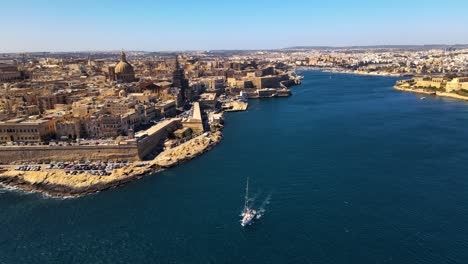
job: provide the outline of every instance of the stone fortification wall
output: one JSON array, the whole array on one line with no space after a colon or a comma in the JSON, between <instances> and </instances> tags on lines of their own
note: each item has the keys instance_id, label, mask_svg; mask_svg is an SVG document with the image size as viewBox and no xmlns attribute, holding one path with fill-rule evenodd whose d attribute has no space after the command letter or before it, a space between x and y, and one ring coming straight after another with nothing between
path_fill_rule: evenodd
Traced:
<instances>
[{"instance_id":1,"label":"stone fortification wall","mask_svg":"<svg viewBox=\"0 0 468 264\"><path fill-rule=\"evenodd\" d=\"M139 159L137 144L130 144L128 145L110 145L88 146L22 146L0 147L0 162L5 164L5 163L29 161L33 161L37 162L42 161L71 161L88 160L92 161L101 160L123 160L134 161Z\"/></svg>"},{"instance_id":2,"label":"stone fortification wall","mask_svg":"<svg viewBox=\"0 0 468 264\"><path fill-rule=\"evenodd\" d=\"M177 118L172 118L174 119L167 120L151 128L144 132L145 136L138 140L138 147L139 155L140 159L143 159L152 153L154 153L161 149L162 149L164 141L168 136L178 129L182 127L181 123L181 119Z\"/></svg>"},{"instance_id":3,"label":"stone fortification wall","mask_svg":"<svg viewBox=\"0 0 468 264\"><path fill-rule=\"evenodd\" d=\"M36 162L45 161L84 161L88 160L93 161L119 160L136 161L141 160L150 154L157 151L163 144L165 139L176 130L182 127L180 119L171 119L158 124L144 132L144 136L136 142L130 142L127 144L112 145L60 146L10 146L0 147L0 163L5 164L13 162L28 162L32 161Z\"/></svg>"}]
</instances>

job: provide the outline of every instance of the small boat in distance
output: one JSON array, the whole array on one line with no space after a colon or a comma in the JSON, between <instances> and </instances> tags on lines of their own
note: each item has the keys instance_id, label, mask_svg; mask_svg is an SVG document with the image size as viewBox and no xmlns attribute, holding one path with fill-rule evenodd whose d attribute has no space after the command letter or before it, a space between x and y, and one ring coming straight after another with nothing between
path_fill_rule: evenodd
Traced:
<instances>
[{"instance_id":1,"label":"small boat in distance","mask_svg":"<svg viewBox=\"0 0 468 264\"><path fill-rule=\"evenodd\" d=\"M244 227L253 223L257 215L257 211L250 208L248 202L249 204L248 192L249 182L249 178L247 178L246 193L245 198L245 202L244 209L241 215L242 216L241 225Z\"/></svg>"},{"instance_id":2,"label":"small boat in distance","mask_svg":"<svg viewBox=\"0 0 468 264\"><path fill-rule=\"evenodd\" d=\"M420 100L425 100L427 98L425 97L421 97Z\"/></svg>"}]
</instances>

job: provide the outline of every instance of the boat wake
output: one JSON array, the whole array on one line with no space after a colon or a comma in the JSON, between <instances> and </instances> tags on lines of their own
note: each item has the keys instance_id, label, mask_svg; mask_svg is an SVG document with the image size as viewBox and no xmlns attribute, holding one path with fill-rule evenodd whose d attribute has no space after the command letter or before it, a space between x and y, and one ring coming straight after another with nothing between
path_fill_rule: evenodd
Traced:
<instances>
[{"instance_id":1,"label":"boat wake","mask_svg":"<svg viewBox=\"0 0 468 264\"><path fill-rule=\"evenodd\" d=\"M255 204L255 202L260 195L261 197L261 192L259 192L255 194L254 195L253 197L249 197L248 199L248 203L251 204Z\"/></svg>"},{"instance_id":2,"label":"boat wake","mask_svg":"<svg viewBox=\"0 0 468 264\"><path fill-rule=\"evenodd\" d=\"M248 199L249 204L253 205L252 206L252 208L258 208L257 211L257 217L255 218L259 219L266 211L267 207L270 203L272 197L272 193L269 193L263 201L257 206L258 203L255 202L258 200L257 198L262 196L262 194L263 193L259 192L258 193L254 195L254 197ZM243 216L244 212L244 209L242 209L239 214L239 216Z\"/></svg>"},{"instance_id":3,"label":"boat wake","mask_svg":"<svg viewBox=\"0 0 468 264\"><path fill-rule=\"evenodd\" d=\"M268 205L270 204L272 196L272 195L271 191L267 196L262 202L258 208L257 219L260 219L265 213Z\"/></svg>"},{"instance_id":4,"label":"boat wake","mask_svg":"<svg viewBox=\"0 0 468 264\"><path fill-rule=\"evenodd\" d=\"M254 206L255 202L257 199L261 194L261 192L259 192L252 197L249 197L249 179L247 176L247 181L245 195L245 200L244 207L241 214L240 215L242 219L241 220L241 226L245 227L250 225L255 222L256 219L259 219L265 214L267 205L269 204L271 199L272 195L271 193L267 195L267 196L260 205L261 206ZM252 209L254 208L259 208L257 209Z\"/></svg>"}]
</instances>

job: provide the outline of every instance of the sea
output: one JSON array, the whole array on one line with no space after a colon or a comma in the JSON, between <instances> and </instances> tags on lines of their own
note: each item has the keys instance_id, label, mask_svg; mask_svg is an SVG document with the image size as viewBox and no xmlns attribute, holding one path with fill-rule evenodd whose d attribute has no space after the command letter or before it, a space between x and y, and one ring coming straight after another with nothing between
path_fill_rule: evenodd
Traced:
<instances>
[{"instance_id":1,"label":"sea","mask_svg":"<svg viewBox=\"0 0 468 264\"><path fill-rule=\"evenodd\" d=\"M250 100L248 111L225 114L224 140L211 151L185 164L114 189L78 198L55 199L16 190L0 189L0 263L302 263L356 264L397 263L468 263L468 102L451 99L403 92L392 89L398 77L363 76L304 70L300 72L304 77L303 84L292 88L293 97ZM240 226L247 177L249 181L250 205L262 213L252 226Z\"/></svg>"}]
</instances>

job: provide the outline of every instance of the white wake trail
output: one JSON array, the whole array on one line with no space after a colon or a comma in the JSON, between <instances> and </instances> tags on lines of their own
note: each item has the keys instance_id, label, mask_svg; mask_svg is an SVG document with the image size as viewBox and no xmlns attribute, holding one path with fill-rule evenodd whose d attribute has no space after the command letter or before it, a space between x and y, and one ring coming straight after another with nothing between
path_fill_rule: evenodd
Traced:
<instances>
[{"instance_id":1,"label":"white wake trail","mask_svg":"<svg viewBox=\"0 0 468 264\"><path fill-rule=\"evenodd\" d=\"M272 193L269 193L265 199L260 206L258 210L257 220L258 219L260 218L265 214L267 206L270 204L272 196Z\"/></svg>"}]
</instances>

